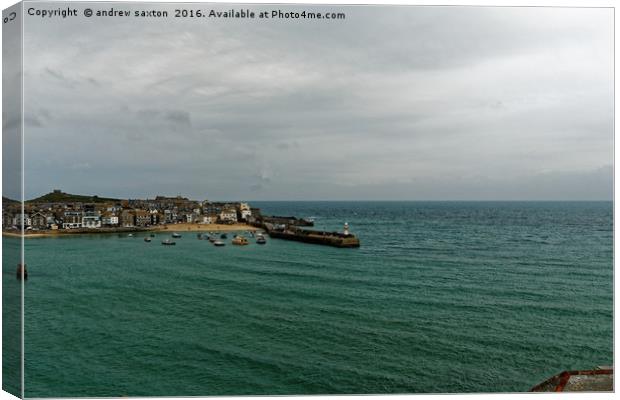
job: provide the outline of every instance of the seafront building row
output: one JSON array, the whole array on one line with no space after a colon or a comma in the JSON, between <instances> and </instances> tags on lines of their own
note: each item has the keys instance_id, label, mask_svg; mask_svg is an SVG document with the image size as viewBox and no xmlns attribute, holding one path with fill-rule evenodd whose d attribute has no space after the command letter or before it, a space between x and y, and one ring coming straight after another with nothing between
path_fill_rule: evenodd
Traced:
<instances>
[{"instance_id":1,"label":"seafront building row","mask_svg":"<svg viewBox=\"0 0 620 400\"><path fill-rule=\"evenodd\" d=\"M179 196L174 197L158 196L153 199L137 199L84 202L80 201L28 202L24 205L24 213L21 209L21 203L15 202L4 203L2 222L3 230L19 230L23 227L28 230L59 230L115 228L145 228L160 225L184 223L217 224L252 223L260 214L260 210L250 207L249 203L237 202L223 202L197 201ZM61 191L55 190L52 194L63 195Z\"/></svg>"},{"instance_id":2,"label":"seafront building row","mask_svg":"<svg viewBox=\"0 0 620 400\"><path fill-rule=\"evenodd\" d=\"M263 229L273 238L340 247L360 247L360 240L349 232L346 221L343 232L332 232L307 230L300 227L314 226L314 220L287 216L263 216L258 208L253 208L246 202L222 202L196 201L180 196L174 197L158 196L153 199L131 199L125 200L101 198L94 196L71 195L56 190L51 193L23 204L13 200L3 198L3 232L10 234L18 234L23 229L29 232L44 232L71 233L139 231L164 226L165 230L169 224L233 224L242 223L255 228Z\"/></svg>"}]
</instances>

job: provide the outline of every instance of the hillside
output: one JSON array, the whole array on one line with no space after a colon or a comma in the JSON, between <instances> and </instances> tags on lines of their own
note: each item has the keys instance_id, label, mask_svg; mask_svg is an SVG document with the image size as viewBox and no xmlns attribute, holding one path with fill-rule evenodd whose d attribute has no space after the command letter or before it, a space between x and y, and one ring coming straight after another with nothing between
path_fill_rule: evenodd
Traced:
<instances>
[{"instance_id":1,"label":"hillside","mask_svg":"<svg viewBox=\"0 0 620 400\"><path fill-rule=\"evenodd\" d=\"M20 203L17 201L3 196L2 199L2 204L6 206L18 204Z\"/></svg>"},{"instance_id":2,"label":"hillside","mask_svg":"<svg viewBox=\"0 0 620 400\"><path fill-rule=\"evenodd\" d=\"M70 194L55 190L55 191L49 193L44 195L37 198L26 201L26 203L41 203L64 202L68 203L73 202L92 203L109 202L113 202L120 201L120 199L109 198L94 196Z\"/></svg>"}]
</instances>

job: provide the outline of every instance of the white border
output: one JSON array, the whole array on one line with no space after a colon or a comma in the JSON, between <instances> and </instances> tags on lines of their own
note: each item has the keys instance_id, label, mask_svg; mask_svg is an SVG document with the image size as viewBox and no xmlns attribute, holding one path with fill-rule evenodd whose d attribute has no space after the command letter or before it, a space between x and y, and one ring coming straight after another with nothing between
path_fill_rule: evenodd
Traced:
<instances>
[{"instance_id":1,"label":"white border","mask_svg":"<svg viewBox=\"0 0 620 400\"><path fill-rule=\"evenodd\" d=\"M324 0L303 1L297 0L276 0L268 1L250 0L236 1L212 0L208 3L251 3L260 4L264 3L299 4L351 5L362 4L387 5L430 5L453 6L496 6L539 7L616 7L616 2L609 0L562 0L518 1L512 0L504 1L480 0L464 1L448 0L440 1L424 0L391 0L387 1L341 0L336 1ZM300 398L306 398L316 400L334 399L343 400L357 400L368 397L379 400L427 400L450 399L477 399L481 397L486 400L513 399L557 399L557 395L567 400L578 399L611 399L616 397L612 394L592 393L583 394L577 393L547 394L526 393L518 394L470 394L448 395L392 395L370 396L294 396ZM614 293L618 282L618 276L615 272L616 261L615 256L615 249L619 242L617 229L619 220L616 211L616 206L614 200ZM185 397L165 398L159 397L158 399L189 399L194 400L198 398L213 399L234 399L241 400L253 399L257 397ZM618 357L618 350L615 345L619 329L619 325L615 313L617 299L614 294L614 359ZM618 113L615 107L615 94L618 84L614 79L614 137L615 139L615 123ZM3 10L18 2L16 1L0 0L0 5ZM618 196L618 187L616 180L616 167L614 162L614 199ZM0 390L0 400L16 399L15 397ZM279 400L283 397L273 396L261 396L260 399L269 400ZM614 55L619 34L614 29ZM614 139L614 161L618 143ZM183 3L188 1L170 0L169 3ZM120 0L109 0L109 2L128 2ZM137 2L143 2L148 3L153 1L133 0ZM23 288L22 290L22 312L23 310ZM1 162L0 164L0 184L1 182ZM0 44L2 37L0 29ZM23 181L22 183L22 197L23 195ZM0 90L2 84L0 79ZM0 259L2 254L0 249Z\"/></svg>"}]
</instances>

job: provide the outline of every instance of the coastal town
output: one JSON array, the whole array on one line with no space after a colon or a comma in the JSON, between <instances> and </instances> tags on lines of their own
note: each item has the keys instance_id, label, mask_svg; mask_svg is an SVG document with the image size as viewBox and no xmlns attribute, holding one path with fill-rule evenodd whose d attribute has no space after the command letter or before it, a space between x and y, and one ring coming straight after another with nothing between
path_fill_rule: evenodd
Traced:
<instances>
[{"instance_id":1,"label":"coastal town","mask_svg":"<svg viewBox=\"0 0 620 400\"><path fill-rule=\"evenodd\" d=\"M3 199L2 227L4 232L19 231L23 229L28 232L72 232L118 230L137 230L182 224L221 225L254 224L260 216L260 210L242 202L222 202L196 201L180 196L173 197L157 196L152 199L110 199L91 196L70 195L55 189L52 193L24 203L24 211L21 210L21 203L7 199Z\"/></svg>"},{"instance_id":2,"label":"coastal town","mask_svg":"<svg viewBox=\"0 0 620 400\"><path fill-rule=\"evenodd\" d=\"M22 203L11 199L3 198L2 235L34 237L73 234L155 231L245 231L263 230L272 238L341 247L359 247L359 239L349 232L348 223L344 223L343 232L327 232L303 229L314 225L314 220L288 216L262 216L260 209L252 207L247 202L219 202L191 200L180 195L175 197L157 196L152 199L119 199L69 194L57 189L50 193Z\"/></svg>"}]
</instances>

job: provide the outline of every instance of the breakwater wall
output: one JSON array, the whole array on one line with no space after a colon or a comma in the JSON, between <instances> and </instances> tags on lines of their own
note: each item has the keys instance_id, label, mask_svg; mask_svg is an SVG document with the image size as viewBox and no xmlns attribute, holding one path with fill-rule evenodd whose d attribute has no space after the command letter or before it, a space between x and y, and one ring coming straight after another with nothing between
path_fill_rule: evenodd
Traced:
<instances>
[{"instance_id":1,"label":"breakwater wall","mask_svg":"<svg viewBox=\"0 0 620 400\"><path fill-rule=\"evenodd\" d=\"M270 237L274 238L301 242L314 244L325 245L342 248L355 248L360 247L360 240L354 235L349 233L331 232L308 230L290 226L286 227L280 227L272 224L266 223L264 228Z\"/></svg>"}]
</instances>

